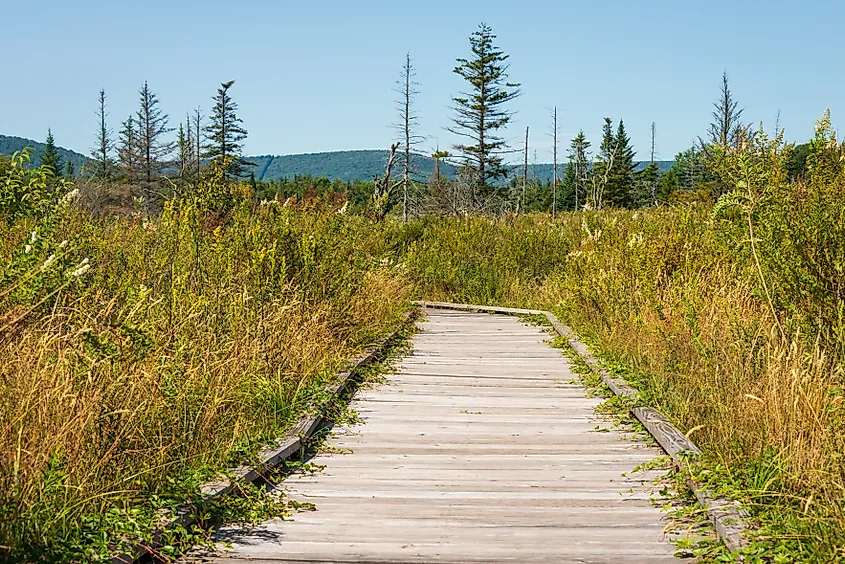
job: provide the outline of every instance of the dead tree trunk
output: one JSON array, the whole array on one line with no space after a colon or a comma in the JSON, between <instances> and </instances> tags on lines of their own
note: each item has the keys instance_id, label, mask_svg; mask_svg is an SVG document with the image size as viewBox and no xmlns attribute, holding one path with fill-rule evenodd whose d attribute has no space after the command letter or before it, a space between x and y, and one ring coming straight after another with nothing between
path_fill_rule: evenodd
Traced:
<instances>
[{"instance_id":1,"label":"dead tree trunk","mask_svg":"<svg viewBox=\"0 0 845 564\"><path fill-rule=\"evenodd\" d=\"M397 142L391 145L388 160L383 178L374 178L375 189L373 195L373 210L374 218L377 222L381 222L386 216L390 209L390 201L392 194L397 187L402 184L402 179L391 184L391 171L396 162L397 157L396 153L401 143Z\"/></svg>"},{"instance_id":2,"label":"dead tree trunk","mask_svg":"<svg viewBox=\"0 0 845 564\"><path fill-rule=\"evenodd\" d=\"M556 195L558 166L557 163L557 152L558 148L557 139L558 134L557 115L557 108L555 107L553 111L553 171L552 194L552 219L556 219Z\"/></svg>"},{"instance_id":3,"label":"dead tree trunk","mask_svg":"<svg viewBox=\"0 0 845 564\"><path fill-rule=\"evenodd\" d=\"M521 210L523 214L524 212L526 195L527 182L528 166L529 135L529 128L526 126L524 153L524 161L522 185L522 189L521 204L517 206L517 215Z\"/></svg>"}]
</instances>

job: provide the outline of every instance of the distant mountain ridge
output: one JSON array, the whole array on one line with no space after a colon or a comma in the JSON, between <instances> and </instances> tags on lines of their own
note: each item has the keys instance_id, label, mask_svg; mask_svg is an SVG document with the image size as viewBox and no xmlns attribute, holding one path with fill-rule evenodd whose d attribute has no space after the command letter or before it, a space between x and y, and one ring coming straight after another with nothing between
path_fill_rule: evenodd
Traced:
<instances>
[{"instance_id":1,"label":"distant mountain ridge","mask_svg":"<svg viewBox=\"0 0 845 564\"><path fill-rule=\"evenodd\" d=\"M256 180L272 181L299 176L325 177L346 182L361 181L371 181L374 177L383 175L389 154L387 150L372 149L283 155L264 155L243 157L252 164ZM31 154L33 167L40 164L39 157L44 148L43 143L19 137L0 135L0 154L10 155L27 147L35 149ZM412 155L416 178L421 180L429 178L434 173L434 159L423 155ZM529 177L548 184L553 178L553 165L549 163L529 164ZM63 159L72 161L78 172L91 160L84 155L66 148L56 147ZM445 177L454 178L457 172L457 166L441 161L441 172ZM673 161L657 161L662 172L672 167ZM510 167L513 176L522 176L522 165L514 165ZM401 172L401 161L393 169L394 176ZM563 174L565 162L559 164L559 174ZM640 162L638 168L644 167L647 163Z\"/></svg>"},{"instance_id":2,"label":"distant mountain ridge","mask_svg":"<svg viewBox=\"0 0 845 564\"><path fill-rule=\"evenodd\" d=\"M255 165L254 170L256 179L270 181L307 175L337 179L344 181L369 181L375 176L383 175L389 154L388 150L354 150L316 153L297 154L279 156L267 155L244 158ZM553 175L553 166L550 162L540 164L529 164L529 178L538 180L545 183L551 182ZM417 177L423 179L430 177L434 170L434 159L423 155L413 155L413 159ZM457 172L457 166L441 161L441 172L445 177L454 178ZM665 171L672 167L673 161L656 161L660 170ZM522 176L522 165L513 165L509 167L513 175ZM559 174L562 175L566 163L559 163ZM645 168L648 162L638 162L637 169ZM401 169L401 163L397 163L394 174Z\"/></svg>"},{"instance_id":3,"label":"distant mountain ridge","mask_svg":"<svg viewBox=\"0 0 845 564\"><path fill-rule=\"evenodd\" d=\"M36 141L24 138L12 136L0 135L0 154L7 155L11 155L22 150L27 147L34 149L30 152L31 166L35 167L40 166L40 156L44 149L44 144ZM90 160L84 155L76 152L72 150L57 146L57 151L61 156L64 162L71 161L77 171L81 171L83 166Z\"/></svg>"}]
</instances>

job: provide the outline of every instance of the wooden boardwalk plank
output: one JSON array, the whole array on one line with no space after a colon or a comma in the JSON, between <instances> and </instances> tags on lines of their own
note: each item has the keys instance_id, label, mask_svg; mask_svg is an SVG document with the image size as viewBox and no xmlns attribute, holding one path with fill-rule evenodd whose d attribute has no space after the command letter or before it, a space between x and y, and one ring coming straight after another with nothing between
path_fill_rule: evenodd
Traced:
<instances>
[{"instance_id":1,"label":"wooden boardwalk plank","mask_svg":"<svg viewBox=\"0 0 845 564\"><path fill-rule=\"evenodd\" d=\"M250 531L232 528L219 532L219 540L231 543L232 549L210 559L221 564L243 559L257 562L342 562L346 563L453 562L657 562L673 560L674 547L664 536L665 517L651 501L654 473L631 473L633 468L662 454L596 418L593 411L599 400L587 398L582 387L566 383L575 378L568 360L547 345L548 334L515 318L460 311L432 310L414 340L414 353L402 361L385 385L359 393L352 406L366 423L348 428L337 428L328 442L333 448L313 460L323 471L291 476L284 484L285 493L294 500L315 503L316 511L295 514L293 521L272 521Z\"/></svg>"}]
</instances>

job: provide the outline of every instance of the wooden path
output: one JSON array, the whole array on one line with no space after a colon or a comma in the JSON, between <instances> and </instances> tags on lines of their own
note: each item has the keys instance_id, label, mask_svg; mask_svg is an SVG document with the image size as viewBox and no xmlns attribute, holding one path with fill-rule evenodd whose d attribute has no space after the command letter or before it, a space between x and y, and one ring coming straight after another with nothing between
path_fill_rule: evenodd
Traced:
<instances>
[{"instance_id":1,"label":"wooden path","mask_svg":"<svg viewBox=\"0 0 845 564\"><path fill-rule=\"evenodd\" d=\"M654 562L673 560L674 546L664 537L665 517L650 501L653 474L624 475L663 453L629 438L595 417L593 410L600 400L587 398L584 388L568 383L575 376L567 360L544 342L550 336L514 317L431 309L413 341L414 349L384 385L359 393L352 405L367 423L337 430L328 443L334 453L318 455L312 462L326 467L319 473L294 475L284 483L288 497L315 504L317 511L297 513L292 521L271 522L252 530L228 529L220 532L220 541L232 542L232 548L209 560L222 564L240 561L377 563L424 562Z\"/></svg>"}]
</instances>

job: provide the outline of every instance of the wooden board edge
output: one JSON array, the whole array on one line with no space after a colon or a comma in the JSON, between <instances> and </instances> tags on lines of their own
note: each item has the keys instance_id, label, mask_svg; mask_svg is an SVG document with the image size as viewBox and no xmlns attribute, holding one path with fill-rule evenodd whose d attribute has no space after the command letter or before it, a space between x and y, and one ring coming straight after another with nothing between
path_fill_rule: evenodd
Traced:
<instances>
[{"instance_id":1,"label":"wooden board edge","mask_svg":"<svg viewBox=\"0 0 845 564\"><path fill-rule=\"evenodd\" d=\"M637 401L638 392L622 379L611 375L607 370L603 369L598 361L591 353L588 346L579 340L573 331L549 311L449 303L445 302L418 301L414 303L422 308L444 309L498 313L512 315L543 315L559 335L567 340L571 347L588 366L599 375L605 385L616 395ZM711 493L691 481L689 485L700 504L705 510L718 535L730 552L735 552L748 545L743 533L748 527L746 519L747 513L737 501L713 497ZM632 413L644 426L665 452L678 464L685 455L697 456L702 454L701 450L664 416L654 409L644 406L637 406L632 409Z\"/></svg>"},{"instance_id":2,"label":"wooden board edge","mask_svg":"<svg viewBox=\"0 0 845 564\"><path fill-rule=\"evenodd\" d=\"M292 428L291 432L277 441L276 446L259 450L259 462L254 466L239 466L226 473L235 479L225 479L219 478L208 482L200 487L203 502L213 501L233 491L238 481L249 483L256 481L267 471L276 467L300 451L306 441L311 438L323 421L323 417L318 415L305 415ZM344 370L337 374L336 383L325 386L332 399L345 392L356 370L365 366L384 350L385 346L399 335L406 325L418 316L419 308L404 313L398 327L386 337L376 342L362 354L352 359ZM160 530L153 534L153 544L160 539L164 530L176 527L189 527L195 522L191 515L193 504L184 504L174 512L176 516ZM137 546L131 552L113 556L111 560L112 564L133 564L151 553L149 547ZM419 302L414 302L413 306L420 307Z\"/></svg>"}]
</instances>

